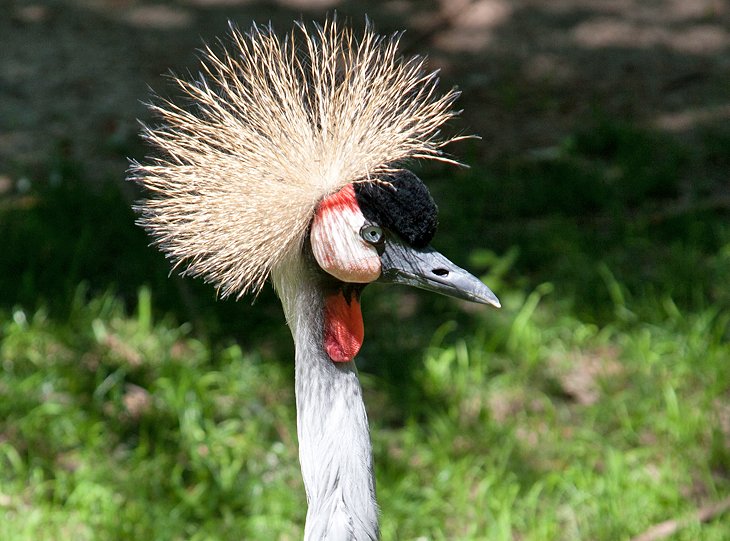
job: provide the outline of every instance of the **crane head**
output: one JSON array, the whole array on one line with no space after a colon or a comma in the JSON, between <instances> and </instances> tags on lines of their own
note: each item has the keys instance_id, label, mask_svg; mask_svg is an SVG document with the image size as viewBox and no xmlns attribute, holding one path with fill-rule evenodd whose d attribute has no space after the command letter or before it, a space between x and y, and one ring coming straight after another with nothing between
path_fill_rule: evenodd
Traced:
<instances>
[{"instance_id":1,"label":"crane head","mask_svg":"<svg viewBox=\"0 0 730 541\"><path fill-rule=\"evenodd\" d=\"M245 33L232 26L229 45L219 52L205 46L197 80L172 79L185 98L185 106L158 96L150 105L158 124L143 127L144 138L158 151L144 163L131 162L129 177L146 189L147 198L138 203L139 223L151 233L157 245L184 275L198 276L215 285L221 297L259 292L270 275L283 275L308 250L325 287L325 349L333 361L350 361L364 340L358 296L364 285L375 281L407 284L467 300L499 306L498 300L484 284L428 246L437 227L437 208L423 182L401 166L419 159L455 163L442 149L462 136L444 137L441 127L459 113L452 106L460 93L454 89L438 92L438 72L429 70L423 57L404 58L398 51L400 35L378 36L369 23L361 35L332 18L311 27L301 23L282 38L269 26L254 26Z\"/></svg>"},{"instance_id":2,"label":"crane head","mask_svg":"<svg viewBox=\"0 0 730 541\"><path fill-rule=\"evenodd\" d=\"M312 253L319 267L338 282L325 301L325 349L334 361L350 361L358 352L363 340L363 327L359 304L359 293L364 285L373 282L400 283L474 302L500 307L499 301L492 291L478 279L429 246L437 227L437 207L424 183L410 171L402 170L378 180L349 184L334 194L323 199L317 208L311 225L309 238Z\"/></svg>"}]
</instances>

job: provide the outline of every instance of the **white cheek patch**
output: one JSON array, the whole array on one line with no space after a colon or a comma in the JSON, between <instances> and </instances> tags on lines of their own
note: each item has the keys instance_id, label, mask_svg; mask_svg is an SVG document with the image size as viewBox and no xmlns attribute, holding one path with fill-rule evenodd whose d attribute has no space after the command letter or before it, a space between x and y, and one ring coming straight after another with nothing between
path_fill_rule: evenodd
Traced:
<instances>
[{"instance_id":1,"label":"white cheek patch","mask_svg":"<svg viewBox=\"0 0 730 541\"><path fill-rule=\"evenodd\" d=\"M322 269L341 281L349 283L368 283L377 279L381 272L380 258L375 248L360 237L360 230L365 223L365 219L354 200L354 191L351 204L342 197L350 194L345 192L349 186L330 197L337 198L333 205L326 200L319 207L312 224L310 235L311 246L315 259Z\"/></svg>"}]
</instances>

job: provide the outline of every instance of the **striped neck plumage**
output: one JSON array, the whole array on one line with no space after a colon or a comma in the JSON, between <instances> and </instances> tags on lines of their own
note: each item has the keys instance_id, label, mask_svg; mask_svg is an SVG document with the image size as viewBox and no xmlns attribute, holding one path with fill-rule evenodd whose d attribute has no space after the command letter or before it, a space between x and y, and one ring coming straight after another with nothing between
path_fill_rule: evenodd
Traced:
<instances>
[{"instance_id":1,"label":"striped neck plumage","mask_svg":"<svg viewBox=\"0 0 730 541\"><path fill-rule=\"evenodd\" d=\"M295 343L295 382L300 463L308 502L305 540L318 541L322 539L368 541L379 539L379 532L372 455L367 416L356 368L353 361L335 362L327 350L326 321L329 301L326 289L322 287L321 274L302 258L284 266L273 276Z\"/></svg>"}]
</instances>

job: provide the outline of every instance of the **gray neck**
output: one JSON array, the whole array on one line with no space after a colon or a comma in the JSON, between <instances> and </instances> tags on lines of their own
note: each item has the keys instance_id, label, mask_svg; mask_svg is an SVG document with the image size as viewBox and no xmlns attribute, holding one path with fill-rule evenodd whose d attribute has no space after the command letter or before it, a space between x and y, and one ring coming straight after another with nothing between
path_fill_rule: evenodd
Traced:
<instances>
[{"instance_id":1,"label":"gray neck","mask_svg":"<svg viewBox=\"0 0 730 541\"><path fill-rule=\"evenodd\" d=\"M297 260L274 274L274 281L295 341L297 423L301 469L309 505L305 530L305 540L362 541L379 539L378 519L368 422L356 369L354 362L334 363L323 348L323 314L324 300L315 271L308 267L305 261Z\"/></svg>"}]
</instances>

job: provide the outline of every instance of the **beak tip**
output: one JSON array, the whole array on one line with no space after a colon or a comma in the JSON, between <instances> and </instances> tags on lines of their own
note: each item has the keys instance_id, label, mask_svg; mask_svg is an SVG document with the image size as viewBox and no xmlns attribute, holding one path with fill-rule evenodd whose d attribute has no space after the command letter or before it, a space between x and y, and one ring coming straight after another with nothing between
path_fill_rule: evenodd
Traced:
<instances>
[{"instance_id":1,"label":"beak tip","mask_svg":"<svg viewBox=\"0 0 730 541\"><path fill-rule=\"evenodd\" d=\"M483 303L486 304L490 305L497 309L501 308L501 304L498 298L490 291L490 295L486 296L484 299Z\"/></svg>"},{"instance_id":2,"label":"beak tip","mask_svg":"<svg viewBox=\"0 0 730 541\"><path fill-rule=\"evenodd\" d=\"M472 301L477 303L489 305L495 308L501 308L501 303L498 298L490 288L474 277L475 285L473 292L474 294L471 298Z\"/></svg>"}]
</instances>

